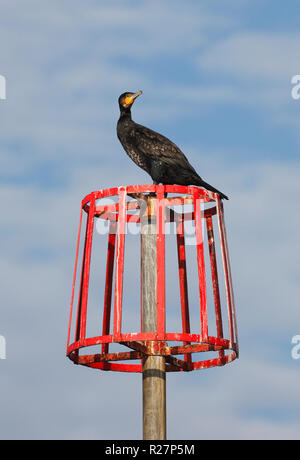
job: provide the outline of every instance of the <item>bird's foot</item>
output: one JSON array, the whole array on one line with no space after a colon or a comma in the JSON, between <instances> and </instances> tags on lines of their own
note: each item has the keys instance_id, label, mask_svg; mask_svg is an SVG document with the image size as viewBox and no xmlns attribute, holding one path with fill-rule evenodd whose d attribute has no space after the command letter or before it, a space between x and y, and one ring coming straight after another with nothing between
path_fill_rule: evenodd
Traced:
<instances>
[{"instance_id":1,"label":"bird's foot","mask_svg":"<svg viewBox=\"0 0 300 460\"><path fill-rule=\"evenodd\" d=\"M157 195L157 193L155 192L149 192L148 197L156 197ZM164 194L164 198L167 198L168 194L166 191Z\"/></svg>"}]
</instances>

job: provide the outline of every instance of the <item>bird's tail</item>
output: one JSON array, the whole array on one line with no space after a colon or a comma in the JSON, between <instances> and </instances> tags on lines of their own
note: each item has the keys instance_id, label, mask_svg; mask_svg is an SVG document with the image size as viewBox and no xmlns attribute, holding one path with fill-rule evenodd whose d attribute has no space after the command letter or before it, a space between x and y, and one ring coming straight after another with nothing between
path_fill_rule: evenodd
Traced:
<instances>
[{"instance_id":1,"label":"bird's tail","mask_svg":"<svg viewBox=\"0 0 300 460\"><path fill-rule=\"evenodd\" d=\"M229 198L224 194L212 186L201 179L201 180L196 184L207 189L208 190L213 191L211 192L218 193L220 195L221 199L225 199L228 200Z\"/></svg>"}]
</instances>

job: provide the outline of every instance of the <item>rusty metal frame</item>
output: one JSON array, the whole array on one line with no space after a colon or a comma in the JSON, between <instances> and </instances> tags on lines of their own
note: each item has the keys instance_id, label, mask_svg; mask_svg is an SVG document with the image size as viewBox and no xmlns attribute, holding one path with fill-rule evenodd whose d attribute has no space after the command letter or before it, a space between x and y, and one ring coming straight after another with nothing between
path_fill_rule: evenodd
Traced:
<instances>
[{"instance_id":1,"label":"rusty metal frame","mask_svg":"<svg viewBox=\"0 0 300 460\"><path fill-rule=\"evenodd\" d=\"M187 371L225 365L238 357L238 342L236 316L223 206L218 194L194 187L164 185L141 185L107 189L90 193L82 200L72 290L67 346L67 356L75 363L103 370L130 372L141 372L143 355L155 355L166 356L166 372ZM131 222L139 223L139 216L127 212L139 209L139 200L149 193L156 194L157 202L156 210L157 232L157 331L149 333L138 332L122 333L122 317L125 234L126 223ZM109 220L109 227L102 325L102 336L86 337L86 325L93 232L95 219ZM166 332L165 263L165 222L175 222L177 247L182 331L174 333ZM199 334L191 333L184 223L191 220L195 223L200 313ZM84 239L74 340L71 339L71 327L74 314L75 286L76 285L83 212L87 215L86 231ZM205 266L210 265L217 336L209 335L206 273ZM201 353L216 351L216 358L193 361L193 353ZM220 241L222 270L218 270L215 240L216 231ZM206 225L209 258L205 260L202 226L203 219ZM117 197L119 202L107 205L98 205L97 200L108 197ZM183 212L179 213L170 207L188 204L193 206L192 212ZM227 299L221 299L219 284L220 271L224 279ZM111 343L117 343L128 350L115 353L108 352ZM87 348L99 344L99 354L79 354ZM225 319L222 310L227 312L228 338L224 338L224 327ZM211 204L208 209L201 209L201 203ZM178 342L177 346L169 346L167 342ZM181 195L166 198L166 194L176 194ZM128 201L127 197L137 198L133 201ZM214 229L214 216L217 223ZM138 363L131 362L138 359Z\"/></svg>"}]
</instances>

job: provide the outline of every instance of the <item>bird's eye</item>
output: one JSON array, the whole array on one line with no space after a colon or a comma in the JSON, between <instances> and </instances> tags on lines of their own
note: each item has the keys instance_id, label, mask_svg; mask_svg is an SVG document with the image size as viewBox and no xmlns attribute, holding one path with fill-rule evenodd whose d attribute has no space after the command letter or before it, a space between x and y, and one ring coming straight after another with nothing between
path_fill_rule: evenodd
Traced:
<instances>
[{"instance_id":1,"label":"bird's eye","mask_svg":"<svg viewBox=\"0 0 300 460\"><path fill-rule=\"evenodd\" d=\"M132 102L132 98L128 96L126 96L125 99L125 103L126 105L130 105Z\"/></svg>"}]
</instances>

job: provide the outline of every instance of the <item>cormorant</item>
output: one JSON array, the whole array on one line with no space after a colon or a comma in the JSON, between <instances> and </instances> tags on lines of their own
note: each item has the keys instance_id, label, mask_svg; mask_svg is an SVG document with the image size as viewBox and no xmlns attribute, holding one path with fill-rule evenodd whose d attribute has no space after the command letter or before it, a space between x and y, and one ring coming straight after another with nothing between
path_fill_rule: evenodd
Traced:
<instances>
[{"instance_id":1,"label":"cormorant","mask_svg":"<svg viewBox=\"0 0 300 460\"><path fill-rule=\"evenodd\" d=\"M142 90L135 93L131 92L125 92L119 97L120 117L117 124L117 135L125 151L134 162L151 176L154 184L161 184L194 185L202 187L219 194L221 198L228 199L228 197L214 187L202 180L183 153L172 141L160 134L133 121L131 115L131 107L136 98L142 94Z\"/></svg>"}]
</instances>

